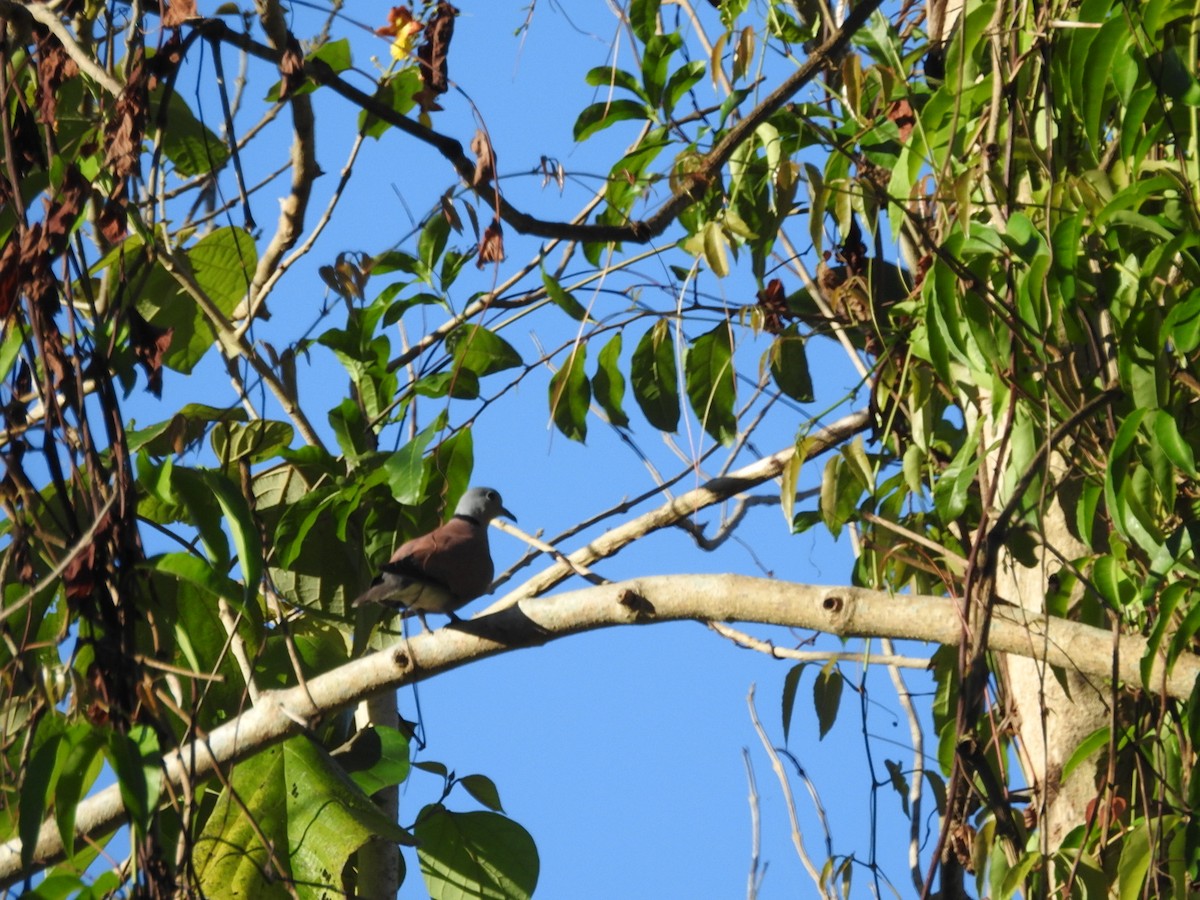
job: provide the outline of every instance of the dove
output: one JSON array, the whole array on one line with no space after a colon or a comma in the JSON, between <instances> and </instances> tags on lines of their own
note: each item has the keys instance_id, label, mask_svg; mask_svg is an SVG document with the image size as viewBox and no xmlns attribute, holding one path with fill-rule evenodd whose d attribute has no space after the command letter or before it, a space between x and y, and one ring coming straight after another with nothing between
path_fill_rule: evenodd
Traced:
<instances>
[{"instance_id":1,"label":"dove","mask_svg":"<svg viewBox=\"0 0 1200 900\"><path fill-rule=\"evenodd\" d=\"M488 591L495 574L488 541L488 523L499 515L516 521L516 517L504 507L500 494L492 488L476 487L468 490L460 500L451 519L431 532L408 541L398 548L370 587L352 603L354 607L375 603L416 612L425 626L424 612L446 613L455 621L457 609Z\"/></svg>"}]
</instances>

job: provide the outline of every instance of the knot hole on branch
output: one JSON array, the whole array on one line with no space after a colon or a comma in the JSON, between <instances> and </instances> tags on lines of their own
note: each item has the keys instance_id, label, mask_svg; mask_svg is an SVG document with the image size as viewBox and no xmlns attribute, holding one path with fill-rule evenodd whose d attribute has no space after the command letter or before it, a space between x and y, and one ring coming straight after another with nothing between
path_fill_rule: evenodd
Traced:
<instances>
[{"instance_id":1,"label":"knot hole on branch","mask_svg":"<svg viewBox=\"0 0 1200 900\"><path fill-rule=\"evenodd\" d=\"M842 597L835 595L829 595L824 598L822 602L822 608L827 612L835 614L840 613L844 608L844 601Z\"/></svg>"},{"instance_id":2,"label":"knot hole on branch","mask_svg":"<svg viewBox=\"0 0 1200 900\"><path fill-rule=\"evenodd\" d=\"M637 592L626 589L619 596L618 603L633 613L634 621L640 623L649 621L655 618L656 611L652 603L646 598Z\"/></svg>"}]
</instances>

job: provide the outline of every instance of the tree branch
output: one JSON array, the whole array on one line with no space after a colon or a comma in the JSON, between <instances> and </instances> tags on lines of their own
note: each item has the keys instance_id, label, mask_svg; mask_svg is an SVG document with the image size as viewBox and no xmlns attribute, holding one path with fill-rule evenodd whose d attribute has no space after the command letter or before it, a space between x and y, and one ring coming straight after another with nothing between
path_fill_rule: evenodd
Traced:
<instances>
[{"instance_id":1,"label":"tree branch","mask_svg":"<svg viewBox=\"0 0 1200 900\"><path fill-rule=\"evenodd\" d=\"M664 232L685 208L700 198L738 147L754 133L755 129L841 54L854 34L881 5L883 0L861 0L848 15L841 28L811 52L803 64L724 135L690 175L682 179L679 188L648 218L617 226L543 220L515 208L495 192L490 184L477 184L475 189L487 205L497 207L503 221L518 232L545 237L592 242L623 242L646 243ZM475 162L467 157L459 141L418 123L344 81L322 61L304 61L304 74L318 83L328 87L382 121L437 149L469 185L474 182ZM279 54L245 34L233 31L222 20L212 19L196 23L210 40L224 41L254 56L278 64Z\"/></svg>"},{"instance_id":2,"label":"tree branch","mask_svg":"<svg viewBox=\"0 0 1200 900\"><path fill-rule=\"evenodd\" d=\"M415 636L290 689L262 692L257 705L205 736L163 757L163 776L173 785L203 780L232 764L304 730L300 723L347 708L381 691L394 690L478 660L604 627L677 621L748 621L815 630L842 637L887 637L957 645L961 630L950 599L924 595L897 595L860 588L815 586L734 575L674 575L643 578L524 602L501 612ZM993 650L1028 657L1102 681L1112 677L1114 636L1106 630L1009 606L996 608L990 645ZM125 820L119 786L114 785L81 802L76 811L76 841L111 831ZM1200 673L1200 657L1188 654L1167 674L1157 659L1150 681L1173 698L1186 699ZM1119 675L1126 684L1141 684L1139 663L1147 648L1146 639L1135 635L1119 635ZM64 858L56 820L43 822L32 858L37 869ZM0 889L22 879L20 839L0 845Z\"/></svg>"},{"instance_id":3,"label":"tree branch","mask_svg":"<svg viewBox=\"0 0 1200 900\"><path fill-rule=\"evenodd\" d=\"M606 532L584 547L572 553L563 561L548 567L487 608L485 613L498 611L522 599L541 595L571 577L577 566L588 568L597 561L614 555L629 544L654 531L677 524L701 509L720 502L781 475L794 456L797 448L789 447L727 475L713 478L700 487L670 500L661 506ZM807 458L815 456L865 429L871 421L869 412L861 409L801 439L798 443Z\"/></svg>"}]
</instances>

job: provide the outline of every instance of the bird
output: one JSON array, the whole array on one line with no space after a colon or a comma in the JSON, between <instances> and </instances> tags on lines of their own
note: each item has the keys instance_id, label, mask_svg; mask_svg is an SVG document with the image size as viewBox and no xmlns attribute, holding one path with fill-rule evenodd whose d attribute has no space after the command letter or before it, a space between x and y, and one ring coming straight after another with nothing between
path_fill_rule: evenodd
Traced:
<instances>
[{"instance_id":1,"label":"bird","mask_svg":"<svg viewBox=\"0 0 1200 900\"><path fill-rule=\"evenodd\" d=\"M476 487L468 490L459 501L451 519L432 531L402 544L393 554L371 586L352 603L355 608L369 604L380 604L416 613L427 631L424 613L433 612L449 615L452 621L457 620L456 610L487 592L494 578L494 565L491 557L487 534L489 522L501 515L516 522L516 516L505 508L500 494L492 488Z\"/></svg>"}]
</instances>

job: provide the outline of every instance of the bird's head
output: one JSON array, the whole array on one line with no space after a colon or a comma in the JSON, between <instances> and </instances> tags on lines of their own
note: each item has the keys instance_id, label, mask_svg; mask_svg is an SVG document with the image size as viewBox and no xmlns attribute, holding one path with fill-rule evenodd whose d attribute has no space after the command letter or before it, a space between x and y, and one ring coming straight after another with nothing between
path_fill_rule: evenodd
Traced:
<instances>
[{"instance_id":1,"label":"bird's head","mask_svg":"<svg viewBox=\"0 0 1200 900\"><path fill-rule=\"evenodd\" d=\"M498 491L485 487L476 487L468 490L461 498L455 510L455 515L466 516L476 520L482 524L486 524L500 515L516 522L516 516L507 510Z\"/></svg>"}]
</instances>

